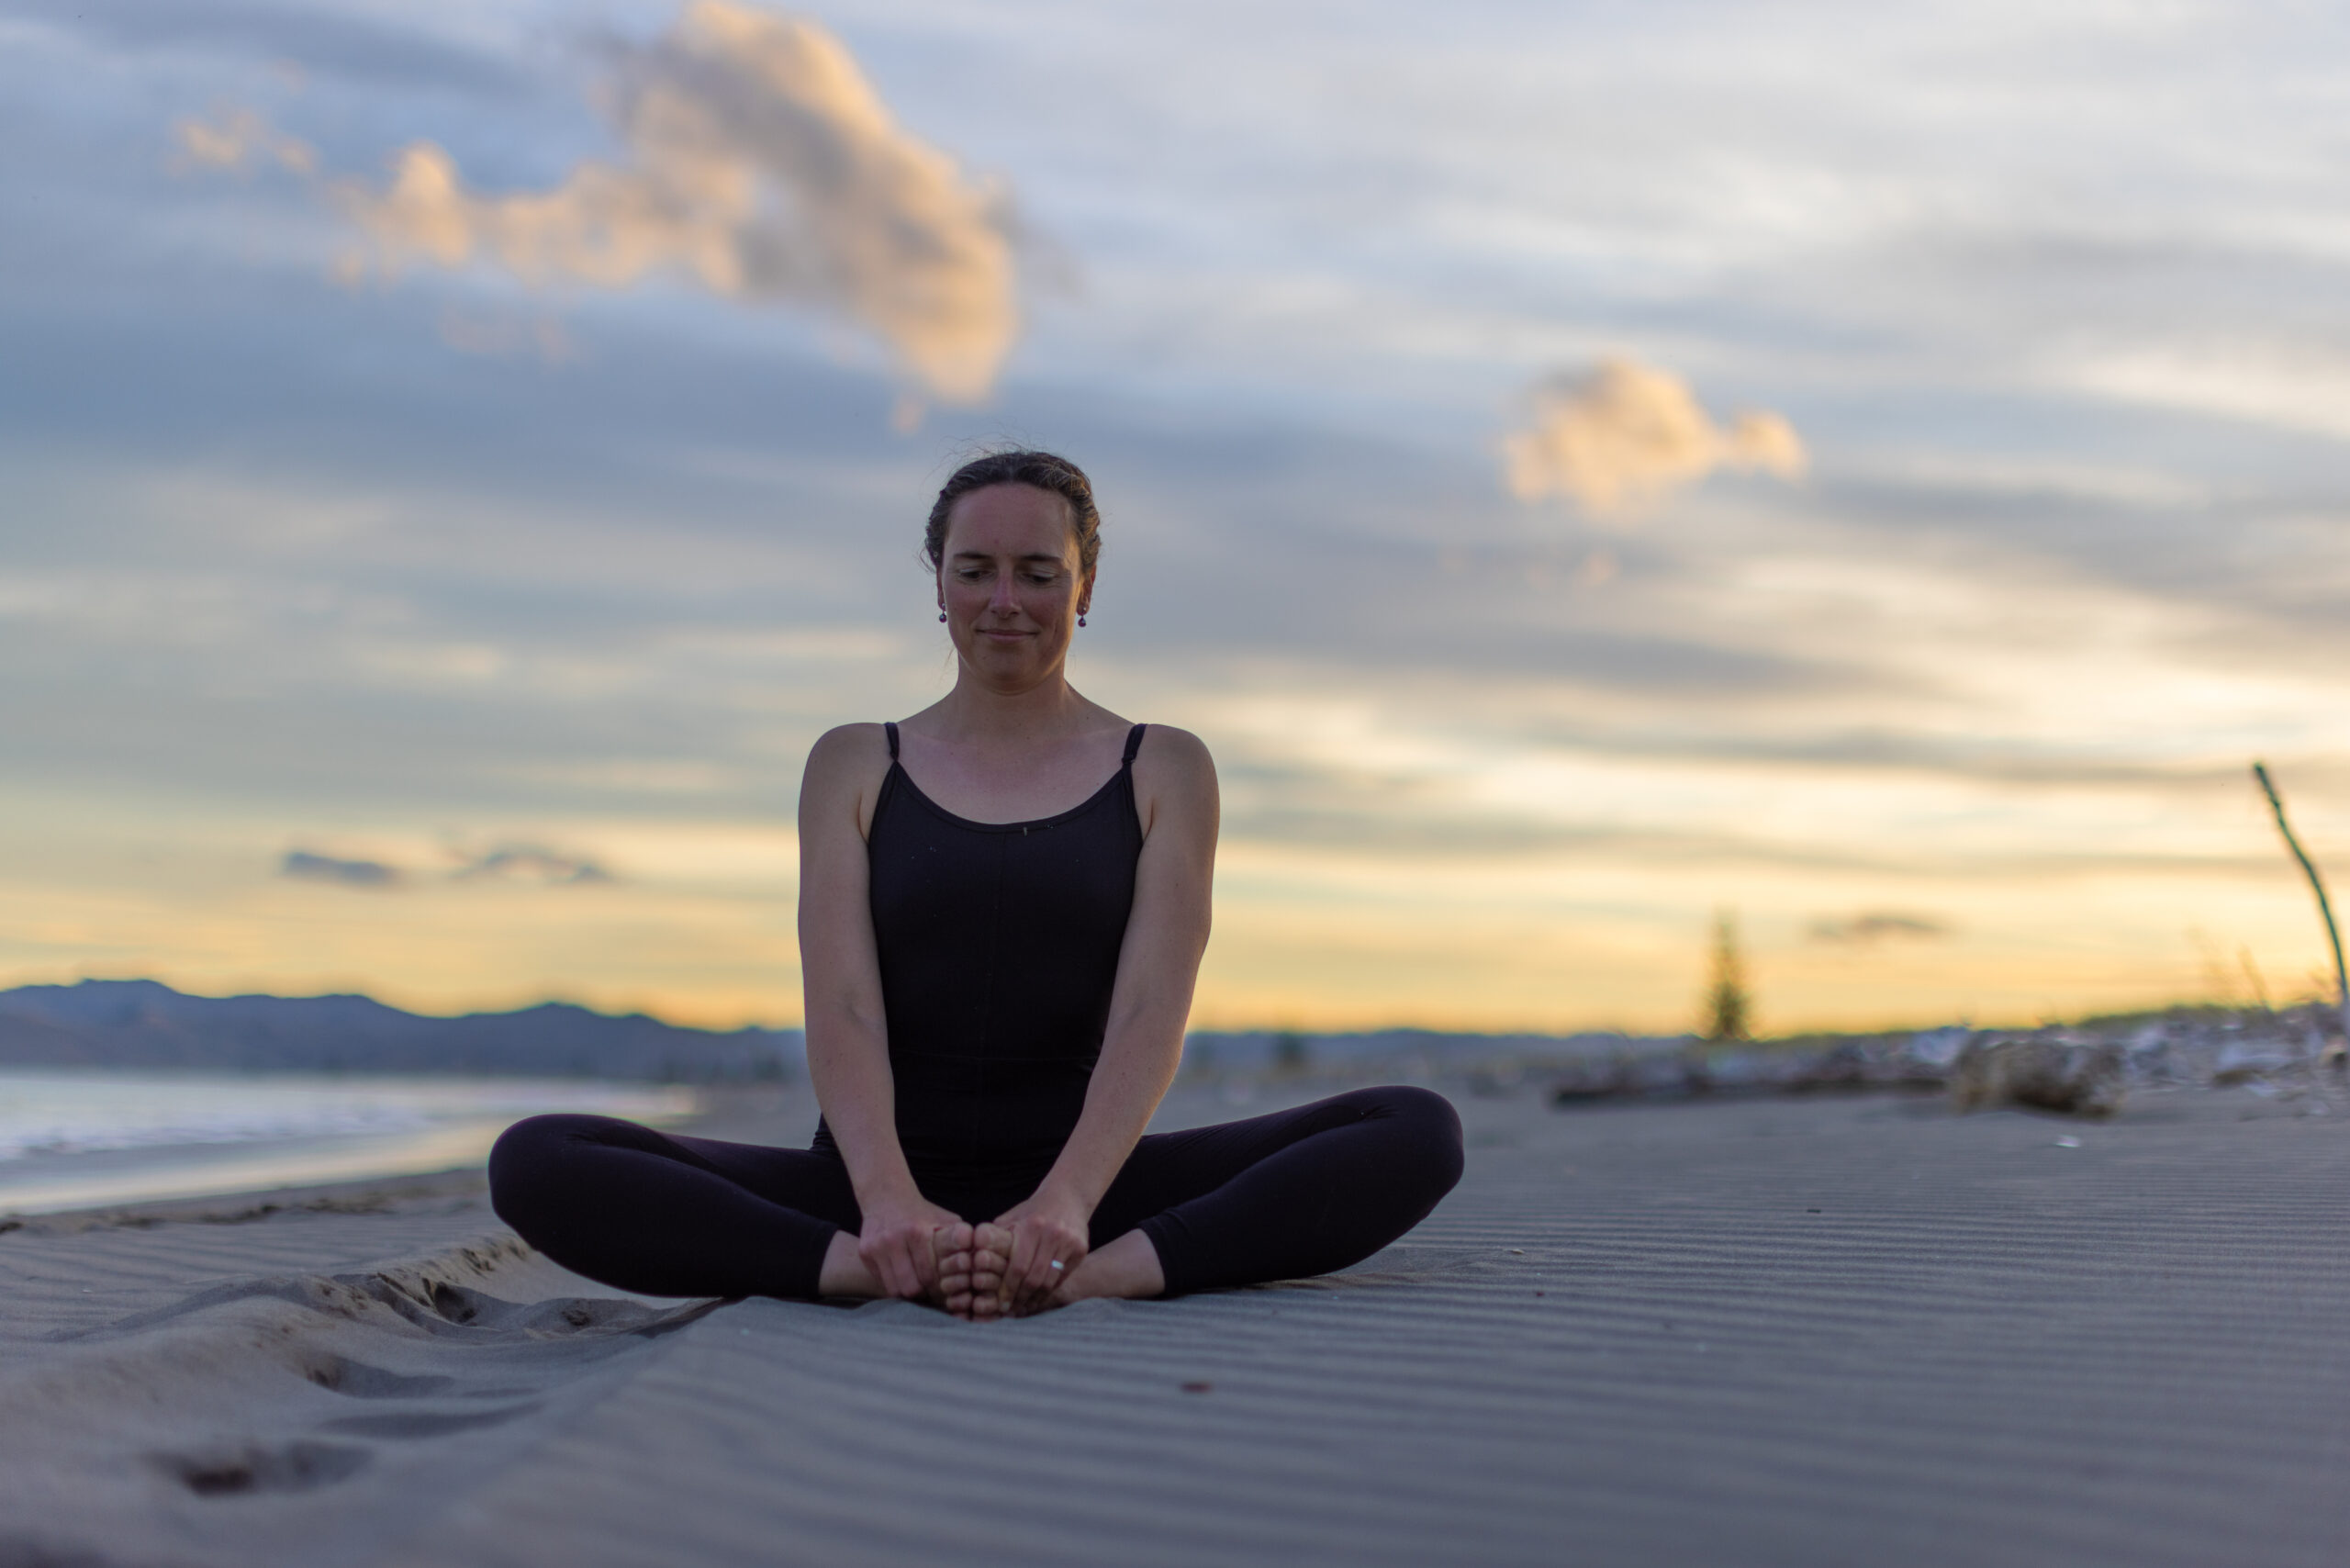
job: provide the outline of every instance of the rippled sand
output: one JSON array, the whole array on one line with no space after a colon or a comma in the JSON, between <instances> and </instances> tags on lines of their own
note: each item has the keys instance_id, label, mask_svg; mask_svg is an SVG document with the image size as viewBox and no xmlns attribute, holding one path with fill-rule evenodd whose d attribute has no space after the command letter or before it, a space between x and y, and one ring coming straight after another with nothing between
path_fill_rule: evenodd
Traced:
<instances>
[{"instance_id":1,"label":"rippled sand","mask_svg":"<svg viewBox=\"0 0 2350 1568\"><path fill-rule=\"evenodd\" d=\"M2350 1395L2344 1395L2350 1275L2337 1220L2350 1175L2350 1114L2314 1118L2241 1094L2145 1095L2109 1126L1884 1098L1550 1110L1532 1096L1460 1099L1472 1146L1464 1186L1403 1245L1336 1279L1155 1304L1092 1303L1041 1319L974 1327L904 1304L672 1303L621 1298L535 1259L498 1226L471 1175L32 1223L0 1237L0 1562L234 1564L1060 1563L2340 1564L2350 1543ZM793 1102L711 1132L800 1139L813 1114ZM1251 1111L1193 1096L1171 1101L1164 1126Z\"/></svg>"}]
</instances>

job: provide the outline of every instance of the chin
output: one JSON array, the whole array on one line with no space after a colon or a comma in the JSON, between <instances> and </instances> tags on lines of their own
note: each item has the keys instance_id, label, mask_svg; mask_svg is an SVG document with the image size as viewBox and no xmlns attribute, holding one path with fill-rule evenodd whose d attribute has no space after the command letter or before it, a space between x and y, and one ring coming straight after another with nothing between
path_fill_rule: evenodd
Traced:
<instances>
[{"instance_id":1,"label":"chin","mask_svg":"<svg viewBox=\"0 0 2350 1568\"><path fill-rule=\"evenodd\" d=\"M1032 645L1019 644L1002 644L981 640L970 652L969 660L975 666L991 673L1008 676L1016 675L1046 664Z\"/></svg>"}]
</instances>

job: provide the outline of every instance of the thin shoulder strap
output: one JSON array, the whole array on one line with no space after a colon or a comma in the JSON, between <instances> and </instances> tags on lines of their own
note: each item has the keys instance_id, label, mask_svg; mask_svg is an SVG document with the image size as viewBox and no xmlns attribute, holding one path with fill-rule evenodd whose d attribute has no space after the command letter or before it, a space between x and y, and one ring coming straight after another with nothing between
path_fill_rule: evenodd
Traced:
<instances>
[{"instance_id":1,"label":"thin shoulder strap","mask_svg":"<svg viewBox=\"0 0 2350 1568\"><path fill-rule=\"evenodd\" d=\"M1136 759L1147 724L1137 723L1131 729L1125 744L1121 767L1131 767Z\"/></svg>"},{"instance_id":2,"label":"thin shoulder strap","mask_svg":"<svg viewBox=\"0 0 2350 1568\"><path fill-rule=\"evenodd\" d=\"M898 726L894 722L885 722L884 727L886 733L890 756L893 763L899 760L900 749L900 741Z\"/></svg>"}]
</instances>

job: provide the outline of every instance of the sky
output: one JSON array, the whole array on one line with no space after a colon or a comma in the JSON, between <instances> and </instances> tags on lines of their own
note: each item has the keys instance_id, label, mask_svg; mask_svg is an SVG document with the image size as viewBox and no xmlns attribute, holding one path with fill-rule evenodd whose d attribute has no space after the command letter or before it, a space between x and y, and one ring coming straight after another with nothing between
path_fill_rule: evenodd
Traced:
<instances>
[{"instance_id":1,"label":"sky","mask_svg":"<svg viewBox=\"0 0 2350 1568\"><path fill-rule=\"evenodd\" d=\"M903 0L813 9L498 0L0 0L0 984L145 974L198 991L361 990L429 1012L566 999L713 1025L797 1022L794 801L807 745L827 726L919 710L953 678L917 544L931 495L963 457L1002 442L1059 450L1092 474L1104 513L1102 573L1071 678L1122 714L1195 730L1218 758L1225 818L1199 1026L1681 1029L1695 1022L1717 912L1735 913L1763 1030L2021 1022L2180 1000L2309 993L2330 964L2313 907L2247 775L2265 757L2313 853L2350 894L2350 14L2321 4L1194 4L1168 6Z\"/></svg>"}]
</instances>

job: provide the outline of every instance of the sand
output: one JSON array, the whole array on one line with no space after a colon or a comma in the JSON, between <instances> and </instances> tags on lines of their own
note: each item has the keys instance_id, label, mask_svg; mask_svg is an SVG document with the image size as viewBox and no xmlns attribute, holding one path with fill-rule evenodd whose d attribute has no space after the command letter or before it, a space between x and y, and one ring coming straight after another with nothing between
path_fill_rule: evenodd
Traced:
<instances>
[{"instance_id":1,"label":"sand","mask_svg":"<svg viewBox=\"0 0 2350 1568\"><path fill-rule=\"evenodd\" d=\"M1335 1279L1151 1304L1094 1303L1031 1321L970 1327L906 1304L662 1303L622 1298L537 1260L496 1224L472 1175L306 1193L36 1221L0 1238L0 1565L1201 1563L2327 1564L2350 1551L2350 1258L2340 1239L2350 1121L2230 1092L2142 1095L2110 1126L2006 1112L1955 1118L1937 1102L1879 1097L1550 1110L1535 1096L1459 1097L1472 1147L1463 1187L1403 1245ZM795 1101L712 1131L803 1137L810 1110ZM1164 1126L1264 1109L1179 1093Z\"/></svg>"}]
</instances>

